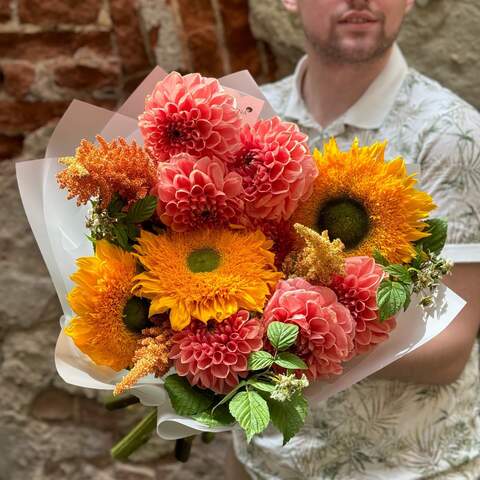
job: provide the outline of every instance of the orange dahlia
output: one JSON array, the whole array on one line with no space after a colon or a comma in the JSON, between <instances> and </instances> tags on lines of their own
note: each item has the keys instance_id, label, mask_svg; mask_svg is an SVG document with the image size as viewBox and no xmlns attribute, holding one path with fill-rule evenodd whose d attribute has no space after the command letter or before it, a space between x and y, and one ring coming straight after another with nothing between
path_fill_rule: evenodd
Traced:
<instances>
[{"instance_id":1,"label":"orange dahlia","mask_svg":"<svg viewBox=\"0 0 480 480\"><path fill-rule=\"evenodd\" d=\"M239 130L241 125L241 115L233 96L225 92L217 79L203 77L197 73L183 76L173 71L156 85L151 95L147 95L144 112L139 119L139 126L144 139L147 151L158 161L164 161L179 153L187 153L197 156L226 156L238 147Z\"/></svg>"}]
</instances>

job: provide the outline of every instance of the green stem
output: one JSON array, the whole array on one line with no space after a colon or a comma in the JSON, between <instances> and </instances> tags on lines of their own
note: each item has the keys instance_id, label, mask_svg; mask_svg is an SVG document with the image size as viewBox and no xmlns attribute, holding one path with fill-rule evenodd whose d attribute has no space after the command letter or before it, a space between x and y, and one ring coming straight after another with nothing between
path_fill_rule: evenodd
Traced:
<instances>
[{"instance_id":1,"label":"green stem","mask_svg":"<svg viewBox=\"0 0 480 480\"><path fill-rule=\"evenodd\" d=\"M202 432L201 437L202 442L206 444L210 443L214 440L215 436L216 435L212 432Z\"/></svg>"},{"instance_id":2,"label":"green stem","mask_svg":"<svg viewBox=\"0 0 480 480\"><path fill-rule=\"evenodd\" d=\"M120 409L139 403L139 399L132 395L123 395L118 397L111 396L107 398L104 402L104 406L109 410L115 410Z\"/></svg>"},{"instance_id":3,"label":"green stem","mask_svg":"<svg viewBox=\"0 0 480 480\"><path fill-rule=\"evenodd\" d=\"M157 410L154 408L124 437L111 449L111 454L114 459L119 460L127 460L130 455L137 450L137 449L148 441L153 431L155 430L157 422Z\"/></svg>"},{"instance_id":4,"label":"green stem","mask_svg":"<svg viewBox=\"0 0 480 480\"><path fill-rule=\"evenodd\" d=\"M194 436L189 436L191 437L187 437L180 439L176 440L174 454L177 460L184 463L187 462L190 456L192 441L193 443Z\"/></svg>"}]
</instances>

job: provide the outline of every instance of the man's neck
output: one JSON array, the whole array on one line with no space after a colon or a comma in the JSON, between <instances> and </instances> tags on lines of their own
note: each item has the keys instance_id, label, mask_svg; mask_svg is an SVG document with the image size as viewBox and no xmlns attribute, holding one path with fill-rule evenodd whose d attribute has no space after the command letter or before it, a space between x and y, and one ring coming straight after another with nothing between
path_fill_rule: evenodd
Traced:
<instances>
[{"instance_id":1,"label":"man's neck","mask_svg":"<svg viewBox=\"0 0 480 480\"><path fill-rule=\"evenodd\" d=\"M392 52L392 47L382 56L369 63L357 64L341 64L327 63L314 52L307 49L307 66L302 85L302 95L308 110L317 123L325 128L344 113L357 102L386 66Z\"/></svg>"}]
</instances>

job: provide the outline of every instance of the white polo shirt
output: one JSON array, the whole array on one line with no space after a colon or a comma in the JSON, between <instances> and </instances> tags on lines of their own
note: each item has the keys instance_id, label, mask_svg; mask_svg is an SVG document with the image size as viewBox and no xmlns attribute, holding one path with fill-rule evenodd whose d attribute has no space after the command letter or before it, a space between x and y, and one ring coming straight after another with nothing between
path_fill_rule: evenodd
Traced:
<instances>
[{"instance_id":1,"label":"white polo shirt","mask_svg":"<svg viewBox=\"0 0 480 480\"><path fill-rule=\"evenodd\" d=\"M280 434L271 428L247 445L241 432L234 433L236 454L253 478L267 480L333 479L338 480L352 480L473 479L480 479L480 385L477 343L473 350L462 376L449 386L422 386L393 381L367 379L322 403L313 406L304 429L283 448ZM308 67L306 56L300 60L294 74L280 81L263 87L263 92L275 110L283 119L297 123L302 131L309 135L311 147L321 148L330 136L335 136L340 147L347 150L356 136L362 145L388 139L387 159L400 155L419 170L421 187L432 195L438 207L435 215L448 217L449 223L449 242L473 245L468 254L478 256L480 239L480 116L476 110L447 89L407 66L400 49L396 45L385 68L359 100L346 112L325 128L318 125L308 112L301 94L302 77Z\"/></svg>"}]
</instances>

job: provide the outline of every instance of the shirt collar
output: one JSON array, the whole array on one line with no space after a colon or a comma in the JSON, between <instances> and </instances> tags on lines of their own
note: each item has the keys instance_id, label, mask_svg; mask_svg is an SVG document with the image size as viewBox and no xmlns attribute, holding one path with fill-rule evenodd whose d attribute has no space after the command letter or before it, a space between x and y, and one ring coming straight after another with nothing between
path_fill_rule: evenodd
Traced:
<instances>
[{"instance_id":1,"label":"shirt collar","mask_svg":"<svg viewBox=\"0 0 480 480\"><path fill-rule=\"evenodd\" d=\"M387 64L381 73L372 83L356 103L349 108L341 117L343 123L364 129L376 129L380 127L394 104L399 90L408 72L408 66L397 44L395 44ZM294 84L286 107L285 116L296 120L308 127L319 127L308 112L301 95L301 86L307 66L307 55L301 58L296 67L293 77Z\"/></svg>"}]
</instances>

